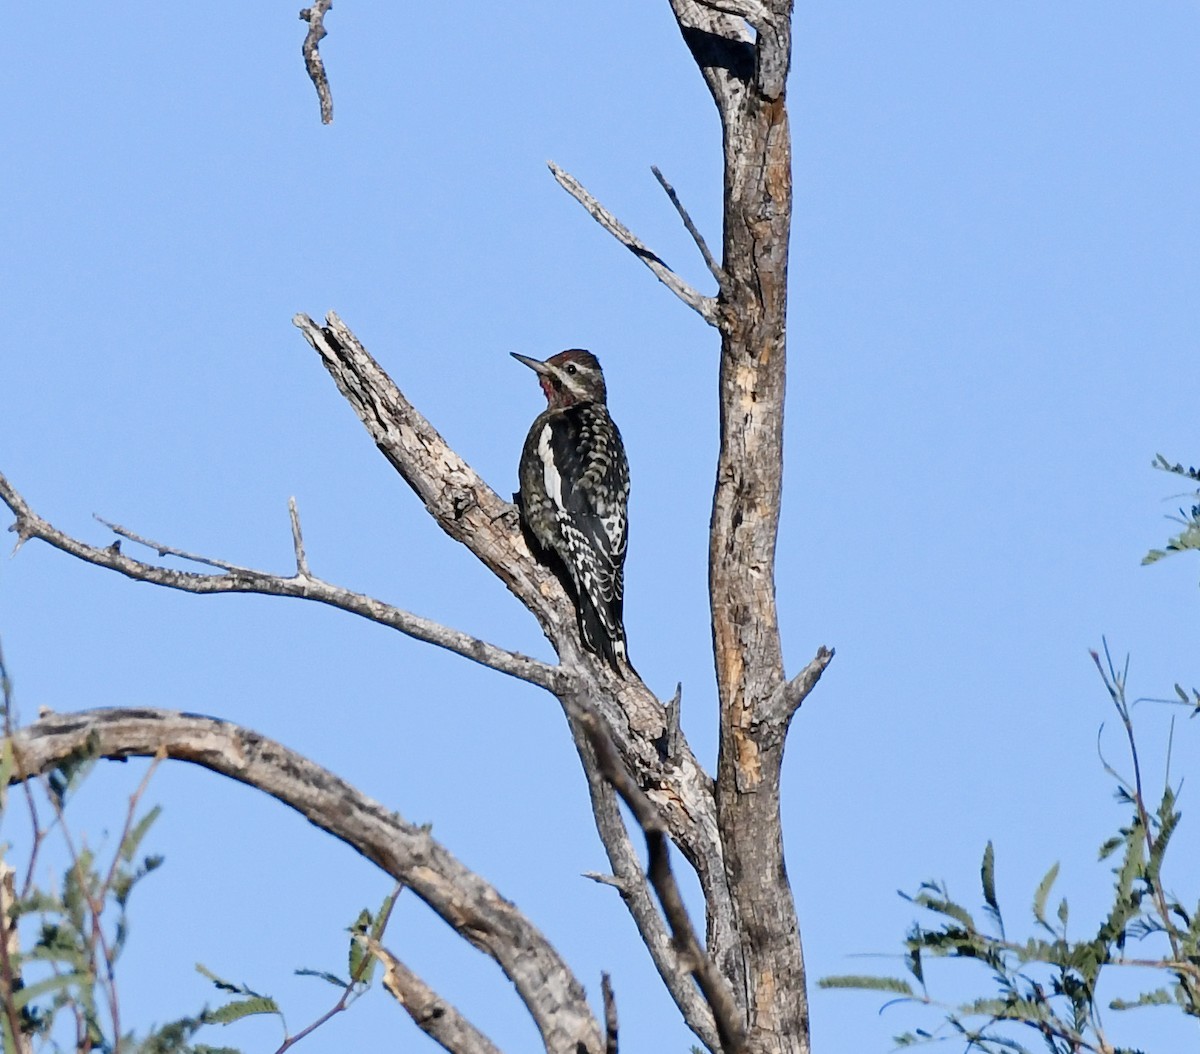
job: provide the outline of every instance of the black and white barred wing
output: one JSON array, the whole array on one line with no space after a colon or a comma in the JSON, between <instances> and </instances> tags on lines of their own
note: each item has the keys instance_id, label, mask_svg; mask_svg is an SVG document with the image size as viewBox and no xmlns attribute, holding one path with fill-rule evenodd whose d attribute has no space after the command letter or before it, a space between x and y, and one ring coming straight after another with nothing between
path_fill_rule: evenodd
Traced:
<instances>
[{"instance_id":1,"label":"black and white barred wing","mask_svg":"<svg viewBox=\"0 0 1200 1054\"><path fill-rule=\"evenodd\" d=\"M623 568L627 545L628 468L620 438L609 415L601 408L586 404L555 415L547 423L539 445L545 472L546 491L555 509L558 525L571 556L567 562L572 565L579 585L593 605L607 635L614 641L623 641Z\"/></svg>"}]
</instances>

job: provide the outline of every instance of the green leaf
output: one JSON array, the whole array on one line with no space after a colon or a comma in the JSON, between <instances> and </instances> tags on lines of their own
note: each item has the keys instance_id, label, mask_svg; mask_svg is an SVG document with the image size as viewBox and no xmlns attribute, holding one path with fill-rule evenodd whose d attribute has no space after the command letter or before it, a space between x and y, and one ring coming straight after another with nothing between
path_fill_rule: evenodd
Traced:
<instances>
[{"instance_id":1,"label":"green leaf","mask_svg":"<svg viewBox=\"0 0 1200 1054\"><path fill-rule=\"evenodd\" d=\"M923 972L923 965L921 955L921 950L919 945L914 944L909 947L907 955L907 961L910 971L918 982L924 987L925 982Z\"/></svg>"},{"instance_id":2,"label":"green leaf","mask_svg":"<svg viewBox=\"0 0 1200 1054\"><path fill-rule=\"evenodd\" d=\"M1043 877L1036 890L1033 902L1033 913L1035 920L1048 929L1052 929L1045 919L1045 906L1050 892L1058 876L1059 870L1059 863L1055 862Z\"/></svg>"},{"instance_id":3,"label":"green leaf","mask_svg":"<svg viewBox=\"0 0 1200 1054\"><path fill-rule=\"evenodd\" d=\"M83 988L92 982L91 976L86 972L75 972L73 973L51 976L29 985L13 993L12 998L14 1007L18 1010L28 1005L34 1000L49 993L62 990L74 986Z\"/></svg>"},{"instance_id":4,"label":"green leaf","mask_svg":"<svg viewBox=\"0 0 1200 1054\"><path fill-rule=\"evenodd\" d=\"M944 915L957 921L968 931L972 933L977 932L977 927L971 915L965 908L944 895L936 896L928 892L921 892L914 899L915 903L931 911Z\"/></svg>"},{"instance_id":5,"label":"green leaf","mask_svg":"<svg viewBox=\"0 0 1200 1054\"><path fill-rule=\"evenodd\" d=\"M1104 842L1099 849L1098 860L1102 861L1108 858L1117 849L1125 844L1126 836L1122 834L1111 837Z\"/></svg>"},{"instance_id":6,"label":"green leaf","mask_svg":"<svg viewBox=\"0 0 1200 1054\"><path fill-rule=\"evenodd\" d=\"M342 989L350 988L350 983L329 972L306 968L302 968L294 971L297 976L310 976L325 980L333 986Z\"/></svg>"},{"instance_id":7,"label":"green leaf","mask_svg":"<svg viewBox=\"0 0 1200 1054\"><path fill-rule=\"evenodd\" d=\"M202 964L197 962L195 966L196 971L211 981L218 989L232 993L250 996L256 999L266 999L270 1002L269 997L265 997L243 984L237 984L220 977L214 973Z\"/></svg>"},{"instance_id":8,"label":"green leaf","mask_svg":"<svg viewBox=\"0 0 1200 1054\"><path fill-rule=\"evenodd\" d=\"M204 1018L206 1023L228 1024L249 1016L268 1014L280 1015L279 1007L274 1000L267 997L256 996L250 998L234 1001L210 1011L205 1011Z\"/></svg>"},{"instance_id":9,"label":"green leaf","mask_svg":"<svg viewBox=\"0 0 1200 1054\"><path fill-rule=\"evenodd\" d=\"M160 805L154 805L127 834L120 845L119 852L121 858L127 863L131 863L138 850L139 845L151 826L157 819L162 811Z\"/></svg>"},{"instance_id":10,"label":"green leaf","mask_svg":"<svg viewBox=\"0 0 1200 1054\"><path fill-rule=\"evenodd\" d=\"M365 960L367 953L362 943L356 938L369 932L372 922L372 916L368 909L363 908L350 928L351 936L348 957L349 975L352 980L357 979L361 976L361 972L366 969Z\"/></svg>"},{"instance_id":11,"label":"green leaf","mask_svg":"<svg viewBox=\"0 0 1200 1054\"><path fill-rule=\"evenodd\" d=\"M981 866L981 881L984 900L998 922L1000 922L1000 911L996 895L995 884L994 849L993 844L990 840L986 843Z\"/></svg>"},{"instance_id":12,"label":"green leaf","mask_svg":"<svg viewBox=\"0 0 1200 1054\"><path fill-rule=\"evenodd\" d=\"M1113 999L1109 1004L1110 1008L1114 1010L1127 1010L1147 1006L1170 1005L1174 1003L1174 999L1169 991L1164 988L1140 994L1136 1000Z\"/></svg>"},{"instance_id":13,"label":"green leaf","mask_svg":"<svg viewBox=\"0 0 1200 1054\"><path fill-rule=\"evenodd\" d=\"M385 897L372 922L370 933L371 937L377 941L381 940L384 929L388 921L395 902L403 887L398 887Z\"/></svg>"},{"instance_id":14,"label":"green leaf","mask_svg":"<svg viewBox=\"0 0 1200 1054\"><path fill-rule=\"evenodd\" d=\"M818 979L818 987L826 989L849 989L883 991L913 997L914 993L907 981L898 978L861 975L837 975Z\"/></svg>"}]
</instances>

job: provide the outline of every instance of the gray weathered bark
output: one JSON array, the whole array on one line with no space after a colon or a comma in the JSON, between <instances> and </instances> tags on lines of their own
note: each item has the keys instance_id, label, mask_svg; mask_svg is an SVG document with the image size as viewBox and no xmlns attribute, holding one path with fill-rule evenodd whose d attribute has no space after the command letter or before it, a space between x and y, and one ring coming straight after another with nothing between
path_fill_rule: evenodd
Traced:
<instances>
[{"instance_id":1,"label":"gray weathered bark","mask_svg":"<svg viewBox=\"0 0 1200 1054\"><path fill-rule=\"evenodd\" d=\"M825 648L791 681L785 675L776 609L774 570L782 484L782 445L786 366L787 272L792 205L791 152L785 89L790 60L791 6L786 0L669 0L683 36L719 111L723 135L724 213L721 261L718 265L669 184L654 170L717 281L716 295L704 295L683 281L569 174L551 164L556 180L675 294L720 332L720 448L710 530L709 578L713 648L720 707L719 756L715 780L703 770L678 728L678 712L662 704L634 675L623 680L581 647L570 602L558 581L527 549L515 510L474 473L412 405L336 314L320 325L304 314L294 320L375 442L445 532L476 555L537 619L560 659L550 666L326 582L311 572L293 507L296 573L285 576L192 556L114 527L123 538L208 565L220 573L181 572L72 539L35 512L2 475L0 497L14 514L18 543L37 538L85 561L137 579L192 592L258 592L315 600L360 615L539 686L558 697L587 776L595 820L614 874L596 878L616 887L683 1018L708 1050L808 1054L809 1024L799 926L784 859L780 813L781 768L789 722L832 658ZM85 743L103 757L165 752L248 783L300 811L411 886L464 937L500 962L541 1031L546 1050L595 1053L615 1045L616 1027L601 1028L569 969L527 918L430 838L316 766L261 737L222 722L157 712L100 711L43 719L14 735L14 744L25 774L49 768ZM380 949L396 995L422 1027L449 1050L491 1053L492 1043L389 953ZM705 942L696 940L672 886L665 834L697 874L705 905ZM614 795L614 786L631 806L651 846L654 882L643 872Z\"/></svg>"}]
</instances>

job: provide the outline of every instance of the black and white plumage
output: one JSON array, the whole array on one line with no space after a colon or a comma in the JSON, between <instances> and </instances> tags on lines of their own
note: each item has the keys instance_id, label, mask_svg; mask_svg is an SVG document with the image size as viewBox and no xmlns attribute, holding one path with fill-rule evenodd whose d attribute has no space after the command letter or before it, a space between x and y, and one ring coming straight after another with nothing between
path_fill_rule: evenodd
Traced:
<instances>
[{"instance_id":1,"label":"black and white plumage","mask_svg":"<svg viewBox=\"0 0 1200 1054\"><path fill-rule=\"evenodd\" d=\"M514 357L537 372L549 406L534 422L524 443L519 472L521 517L539 546L563 563L573 592L583 644L621 673L619 660L628 664L623 616L623 569L627 545L628 464L620 434L606 407L606 386L599 363L591 353L577 348L561 352L543 362L514 353Z\"/></svg>"}]
</instances>

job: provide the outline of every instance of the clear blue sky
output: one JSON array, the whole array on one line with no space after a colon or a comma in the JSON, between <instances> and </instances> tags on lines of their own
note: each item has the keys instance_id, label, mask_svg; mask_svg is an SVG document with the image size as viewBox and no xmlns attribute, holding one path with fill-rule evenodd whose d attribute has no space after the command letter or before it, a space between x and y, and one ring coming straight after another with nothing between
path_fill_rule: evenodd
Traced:
<instances>
[{"instance_id":1,"label":"clear blue sky","mask_svg":"<svg viewBox=\"0 0 1200 1054\"><path fill-rule=\"evenodd\" d=\"M537 3L449 10L371 3L336 7L324 51L335 95L335 124L323 128L299 56L297 5L131 3L84 17L30 3L7 11L0 290L9 332L0 366L0 467L44 516L93 542L109 541L92 512L185 548L264 568L289 569L288 495L297 496L315 573L511 647L550 657L532 617L431 522L374 447L289 319L336 309L461 454L502 494L514 490L520 443L542 400L531 375L508 357L585 345L601 357L634 472L627 623L636 666L663 697L682 679L685 729L701 758L714 759L714 691L706 616L706 534L715 450L716 337L555 186L544 161L567 167L672 265L707 290L707 273L648 170L659 164L713 244L719 241L720 170L716 114L663 2ZM799 4L790 95L796 161L785 498L777 571L787 659L794 671L824 642L839 656L795 723L784 775L788 850L811 976L893 967L855 954L897 951L911 912L894 891L937 876L973 905L983 843L995 840L1001 897L1018 919L1051 861L1082 917L1100 911L1108 878L1094 851L1121 819L1096 755L1096 729L1112 715L1086 651L1107 636L1117 654L1132 653L1134 694L1168 696L1173 682L1200 683L1196 560L1140 568L1142 553L1165 538L1179 483L1148 468L1153 454L1199 460L1197 306L1200 301L1200 13L1194 4L1089 2ZM565 727L553 698L354 618L298 601L189 596L132 583L33 544L0 563L0 631L23 713L144 704L219 715L284 741L419 823L531 913L595 994L604 968L616 982L624 1051L685 1050L688 1042L614 893L577 876L605 866ZM166 810L148 846L168 861L140 890L122 983L127 1022L143 1024L192 1011L211 996L193 961L277 995L296 1028L327 1008L332 992L292 968L342 968L346 925L390 887L375 869L277 804L200 770L166 766L149 792ZM508 1050L530 1050L537 1037L502 976L408 895L387 943ZM863 995L811 991L816 1054L887 1051L893 1032L933 1020ZM309 1054L386 1046L434 1050L381 992L306 1041ZM1191 784L1200 738L1182 725L1172 770L1185 779L1175 877L1194 896L1200 844ZM136 763L97 770L75 820L98 843L143 769ZM1142 1011L1114 1034L1162 1051L1195 1043L1164 1011ZM273 1050L273 1022L210 1031L207 1041ZM1162 758L1166 723L1146 707L1146 758Z\"/></svg>"}]
</instances>

